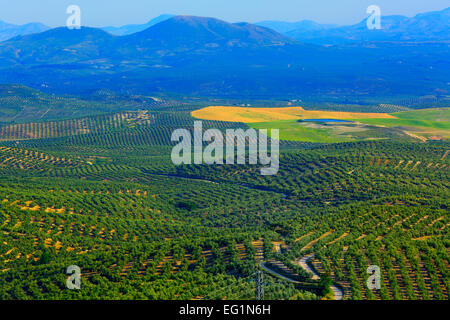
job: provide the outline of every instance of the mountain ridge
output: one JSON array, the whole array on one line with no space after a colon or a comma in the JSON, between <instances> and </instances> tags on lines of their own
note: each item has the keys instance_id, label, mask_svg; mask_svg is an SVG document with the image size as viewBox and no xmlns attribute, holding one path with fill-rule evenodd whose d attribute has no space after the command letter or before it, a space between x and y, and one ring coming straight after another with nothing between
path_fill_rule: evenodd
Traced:
<instances>
[{"instance_id":1,"label":"mountain ridge","mask_svg":"<svg viewBox=\"0 0 450 320\"><path fill-rule=\"evenodd\" d=\"M240 47L244 48L274 45L294 44L295 41L270 29L245 23L232 24L218 19L192 16L176 16L152 26L140 32L125 36L115 36L100 28L83 27L71 30L64 27L60 27L48 30L41 33L15 37L0 43L0 56L4 59L0 62L0 66L15 64L70 63L96 59L121 60L125 57L132 58L140 58L151 55L155 57L155 50L183 51L190 50L214 50L222 48Z\"/></svg>"},{"instance_id":2,"label":"mountain ridge","mask_svg":"<svg viewBox=\"0 0 450 320\"><path fill-rule=\"evenodd\" d=\"M288 32L300 29L305 30L310 30L308 31L317 30L327 29L337 27L337 25L331 24L321 24L311 20L306 19L296 22L289 22L274 20L267 20L255 23L255 25L266 27L274 30L280 33L285 34Z\"/></svg>"},{"instance_id":3,"label":"mountain ridge","mask_svg":"<svg viewBox=\"0 0 450 320\"><path fill-rule=\"evenodd\" d=\"M203 17L183 15L179 15L163 21L149 28L137 33L127 36L127 39L142 40L146 40L150 39L158 42L162 45L178 42L187 45L194 43L203 44L232 45L229 41L234 41L234 45L240 45L244 46L248 45L267 44L280 42L283 43L294 43L295 41L270 29L247 23L229 23L219 19L207 17Z\"/></svg>"},{"instance_id":4,"label":"mountain ridge","mask_svg":"<svg viewBox=\"0 0 450 320\"><path fill-rule=\"evenodd\" d=\"M41 23L34 22L21 25L10 24L0 20L0 42L5 41L20 35L26 35L30 34L39 33L50 29L51 28Z\"/></svg>"},{"instance_id":5,"label":"mountain ridge","mask_svg":"<svg viewBox=\"0 0 450 320\"><path fill-rule=\"evenodd\" d=\"M142 31L158 23L174 17L176 15L168 14L163 14L153 18L146 23L144 24L130 24L118 27L109 26L100 28L114 35L122 36L131 34Z\"/></svg>"},{"instance_id":6,"label":"mountain ridge","mask_svg":"<svg viewBox=\"0 0 450 320\"><path fill-rule=\"evenodd\" d=\"M450 41L450 7L443 10L423 13L418 14L411 18L400 15L381 16L381 30L368 30L365 19L353 25L336 27L337 28L317 28L313 30L298 29L289 31L282 33L299 41L323 45L324 44L342 44L361 41L414 41L418 42L423 41Z\"/></svg>"}]
</instances>

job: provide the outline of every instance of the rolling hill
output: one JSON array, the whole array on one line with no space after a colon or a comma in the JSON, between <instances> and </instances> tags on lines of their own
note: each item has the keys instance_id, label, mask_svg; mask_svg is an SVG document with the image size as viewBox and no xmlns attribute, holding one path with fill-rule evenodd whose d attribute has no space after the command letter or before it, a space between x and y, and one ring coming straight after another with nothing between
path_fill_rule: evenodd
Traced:
<instances>
[{"instance_id":1,"label":"rolling hill","mask_svg":"<svg viewBox=\"0 0 450 320\"><path fill-rule=\"evenodd\" d=\"M104 57L107 52L113 52L113 41L115 37L100 29L83 27L79 29L70 30L64 27L60 27L40 33L24 36L20 36L0 44L0 50L2 58L1 66L6 65L20 64L26 66L50 64L54 65L74 62L78 62L89 59L96 59Z\"/></svg>"}]
</instances>

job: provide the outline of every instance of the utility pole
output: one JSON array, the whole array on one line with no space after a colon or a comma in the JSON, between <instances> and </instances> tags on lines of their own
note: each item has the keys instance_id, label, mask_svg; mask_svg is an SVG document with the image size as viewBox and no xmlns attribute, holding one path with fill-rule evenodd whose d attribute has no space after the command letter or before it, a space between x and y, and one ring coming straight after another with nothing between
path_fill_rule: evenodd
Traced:
<instances>
[{"instance_id":1,"label":"utility pole","mask_svg":"<svg viewBox=\"0 0 450 320\"><path fill-rule=\"evenodd\" d=\"M264 288L263 273L262 271L258 271L256 275L257 279L256 280L256 300L263 300L264 298Z\"/></svg>"}]
</instances>

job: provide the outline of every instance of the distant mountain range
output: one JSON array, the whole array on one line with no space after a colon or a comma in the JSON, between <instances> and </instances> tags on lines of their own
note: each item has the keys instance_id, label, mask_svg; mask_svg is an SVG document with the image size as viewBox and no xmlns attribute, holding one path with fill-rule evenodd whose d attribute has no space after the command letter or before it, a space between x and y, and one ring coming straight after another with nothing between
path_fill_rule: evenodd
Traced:
<instances>
[{"instance_id":1,"label":"distant mountain range","mask_svg":"<svg viewBox=\"0 0 450 320\"><path fill-rule=\"evenodd\" d=\"M32 66L45 64L58 65L70 63L95 64L109 70L108 63L114 63L117 68L117 63L126 68L135 61L146 59L157 61L173 56L177 53L191 54L195 52L205 53L221 50L229 50L235 48L262 48L266 46L280 46L297 42L270 29L246 23L231 24L221 20L210 18L187 16L177 16L154 25L143 31L120 37L112 35L104 30L86 27L70 30L64 27L56 28L40 33L16 37L0 44L0 67L16 65Z\"/></svg>"},{"instance_id":2,"label":"distant mountain range","mask_svg":"<svg viewBox=\"0 0 450 320\"><path fill-rule=\"evenodd\" d=\"M139 32L123 36L113 35L101 29L84 27L80 29L56 28L40 33L17 37L0 43L0 83L18 83L53 92L84 92L103 88L119 91L142 93L172 92L193 95L245 97L283 97L305 95L352 96L430 94L448 94L450 90L448 78L450 47L448 43L419 44L385 43L352 43L328 47L302 43L268 28L247 23L230 23L212 18L188 16L174 16Z\"/></svg>"},{"instance_id":3,"label":"distant mountain range","mask_svg":"<svg viewBox=\"0 0 450 320\"><path fill-rule=\"evenodd\" d=\"M265 21L254 23L257 25L266 27L274 30L278 32L286 35L291 32L303 30L301 31L306 32L312 32L321 30L325 30L338 27L337 25L329 24L320 24L310 20L301 20L303 21L295 22L273 21Z\"/></svg>"},{"instance_id":4,"label":"distant mountain range","mask_svg":"<svg viewBox=\"0 0 450 320\"><path fill-rule=\"evenodd\" d=\"M391 16L381 16L381 23L382 29L378 30L368 30L366 23L366 19L355 25L337 27L330 25L324 25L306 20L295 23L289 23L277 21L267 21L256 24L271 28L287 36L299 41L317 44L340 44L365 41L400 41L404 42L409 41L415 42L432 41L450 41L450 8L439 11L419 14L411 18L399 15Z\"/></svg>"},{"instance_id":5,"label":"distant mountain range","mask_svg":"<svg viewBox=\"0 0 450 320\"><path fill-rule=\"evenodd\" d=\"M297 22L273 21L269 20L255 23L255 25L271 29L296 40L303 42L318 44L340 44L365 41L410 41L414 42L425 41L450 41L450 7L441 11L430 12L419 14L411 18L399 15L387 16L382 16L382 30L369 30L366 25L366 18L357 24L346 26L339 26L331 24L322 24L309 20L304 20ZM51 28L40 23L31 23L19 26L19 25L10 24L0 21L0 41L4 41L19 35L25 35L42 32ZM143 31L159 23L174 17L174 15L168 14L163 14L155 18L144 24L132 24L119 27L113 27L111 26L100 28L113 35L122 36L129 35Z\"/></svg>"},{"instance_id":6,"label":"distant mountain range","mask_svg":"<svg viewBox=\"0 0 450 320\"><path fill-rule=\"evenodd\" d=\"M42 32L48 30L50 28L40 23L30 23L22 25L18 25L6 23L0 20L0 41L4 41L19 35L25 35Z\"/></svg>"},{"instance_id":7,"label":"distant mountain range","mask_svg":"<svg viewBox=\"0 0 450 320\"><path fill-rule=\"evenodd\" d=\"M11 24L0 21L0 42L10 39L17 36L22 36L31 34L38 33L51 29L51 28L41 23L31 23L20 25ZM111 34L120 36L127 35L142 31L158 23L168 19L174 17L174 15L168 14L164 14L152 19L148 22L144 24L134 24L126 25L119 27L115 27L111 26L100 28Z\"/></svg>"}]
</instances>

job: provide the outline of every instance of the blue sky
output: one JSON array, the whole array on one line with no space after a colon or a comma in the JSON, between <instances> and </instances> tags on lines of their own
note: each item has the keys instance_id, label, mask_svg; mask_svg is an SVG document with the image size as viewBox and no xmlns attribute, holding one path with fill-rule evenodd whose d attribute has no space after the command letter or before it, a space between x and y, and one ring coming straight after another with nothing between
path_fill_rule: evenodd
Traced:
<instances>
[{"instance_id":1,"label":"blue sky","mask_svg":"<svg viewBox=\"0 0 450 320\"><path fill-rule=\"evenodd\" d=\"M412 16L418 13L443 9L449 6L449 0L305 0L125 0L0 0L0 20L11 23L21 24L31 22L42 22L51 26L64 25L67 18L66 7L72 4L80 5L82 12L82 24L90 26L101 26L112 25L116 26L133 23L143 23L154 17L164 13L181 14L216 17L231 22L245 21L252 22L267 20L300 21L298 20L308 19L323 23L348 24L356 23L366 17L366 8L373 4L380 6L383 15L400 14L408 16Z\"/></svg>"}]
</instances>

